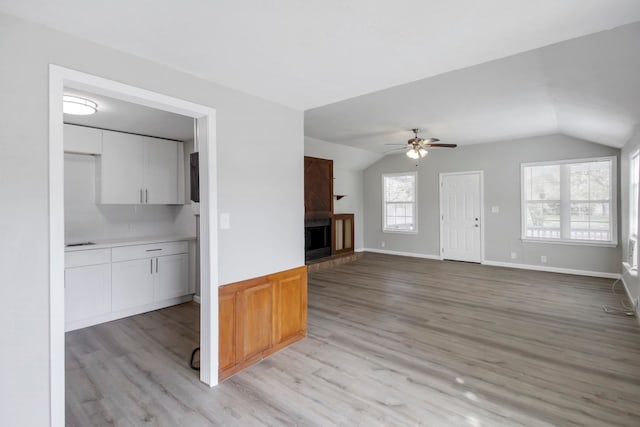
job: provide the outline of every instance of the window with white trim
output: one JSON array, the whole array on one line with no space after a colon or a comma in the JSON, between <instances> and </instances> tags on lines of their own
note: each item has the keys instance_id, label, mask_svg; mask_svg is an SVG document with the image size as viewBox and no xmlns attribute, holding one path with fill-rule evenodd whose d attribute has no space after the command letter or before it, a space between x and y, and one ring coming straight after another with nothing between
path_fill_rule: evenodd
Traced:
<instances>
[{"instance_id":1,"label":"window with white trim","mask_svg":"<svg viewBox=\"0 0 640 427\"><path fill-rule=\"evenodd\" d=\"M638 258L637 252L638 232L638 210L639 192L640 170L640 151L635 151L630 158L630 174L629 197L629 246L628 248L629 264L633 267L637 268Z\"/></svg>"},{"instance_id":2,"label":"window with white trim","mask_svg":"<svg viewBox=\"0 0 640 427\"><path fill-rule=\"evenodd\" d=\"M409 173L383 174L383 231L417 233L416 209L417 197L416 184L417 172L407 172Z\"/></svg>"},{"instance_id":3,"label":"window with white trim","mask_svg":"<svg viewBox=\"0 0 640 427\"><path fill-rule=\"evenodd\" d=\"M522 180L522 240L549 241L594 244L616 244L617 240L615 208L616 209L615 175L616 157L538 163L525 163L521 164Z\"/></svg>"}]
</instances>

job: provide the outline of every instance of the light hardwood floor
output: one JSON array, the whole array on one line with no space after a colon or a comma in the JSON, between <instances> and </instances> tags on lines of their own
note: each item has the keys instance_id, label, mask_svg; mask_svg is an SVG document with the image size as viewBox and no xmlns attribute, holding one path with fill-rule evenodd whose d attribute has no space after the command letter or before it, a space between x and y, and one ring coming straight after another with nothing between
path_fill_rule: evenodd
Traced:
<instances>
[{"instance_id":1,"label":"light hardwood floor","mask_svg":"<svg viewBox=\"0 0 640 427\"><path fill-rule=\"evenodd\" d=\"M309 275L308 337L211 389L198 382L196 373L188 368L188 357L198 341L198 305L191 303L67 333L67 425L186 425L309 425L550 426L640 426L640 328L635 318L603 314L601 304L617 305L621 296L611 293L611 280L372 254L366 254L361 260Z\"/></svg>"}]
</instances>

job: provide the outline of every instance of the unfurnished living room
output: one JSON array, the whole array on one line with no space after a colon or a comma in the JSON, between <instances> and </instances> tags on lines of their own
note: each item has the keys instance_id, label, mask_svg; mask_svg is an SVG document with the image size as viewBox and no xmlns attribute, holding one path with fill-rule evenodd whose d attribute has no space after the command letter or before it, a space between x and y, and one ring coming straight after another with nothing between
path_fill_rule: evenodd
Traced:
<instances>
[{"instance_id":1,"label":"unfurnished living room","mask_svg":"<svg viewBox=\"0 0 640 427\"><path fill-rule=\"evenodd\" d=\"M1 237L0 424L8 426L524 426L640 426L640 344L638 250L640 195L640 2L636 0L466 0L160 1L0 0L0 233Z\"/></svg>"}]
</instances>

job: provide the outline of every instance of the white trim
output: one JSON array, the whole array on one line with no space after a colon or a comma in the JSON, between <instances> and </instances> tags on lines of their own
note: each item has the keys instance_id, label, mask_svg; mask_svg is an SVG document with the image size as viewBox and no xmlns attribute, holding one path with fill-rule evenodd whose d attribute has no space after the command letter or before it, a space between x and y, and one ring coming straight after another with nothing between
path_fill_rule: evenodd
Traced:
<instances>
[{"instance_id":1,"label":"white trim","mask_svg":"<svg viewBox=\"0 0 640 427\"><path fill-rule=\"evenodd\" d=\"M382 232L385 233L416 235L418 234L418 175L417 171L411 171L409 172L385 173L382 174ZM409 175L413 175L414 179L414 199L413 203L414 209L413 208L414 220L414 230L403 230L387 229L385 228L386 222L386 216L385 179L386 177L401 176L406 176Z\"/></svg>"},{"instance_id":2,"label":"white trim","mask_svg":"<svg viewBox=\"0 0 640 427\"><path fill-rule=\"evenodd\" d=\"M521 264L497 261L485 260L482 265L529 270L548 272L565 274L585 276L617 279L621 277L620 273L601 272L595 271L565 268L546 266L527 264Z\"/></svg>"},{"instance_id":3,"label":"white trim","mask_svg":"<svg viewBox=\"0 0 640 427\"><path fill-rule=\"evenodd\" d=\"M198 304L201 304L201 299L199 295L193 295L193 301Z\"/></svg>"},{"instance_id":4,"label":"white trim","mask_svg":"<svg viewBox=\"0 0 640 427\"><path fill-rule=\"evenodd\" d=\"M617 205L618 201L617 188L617 156L602 156L601 157L574 159L558 160L538 162L522 162L520 165L521 174L520 190L521 200L520 206L521 214L521 230L520 237L523 242L534 241L541 243L558 243L580 245L617 247L618 241L618 228ZM524 169L528 167L596 162L600 161L611 161L611 182L609 202L610 207L611 237L610 241L590 241L563 238L559 239L536 239L525 236L526 216L525 204L524 175ZM569 198L562 197L563 189L563 185L561 181L560 205L571 203ZM561 237L566 226L562 225L563 221L562 210L561 206Z\"/></svg>"},{"instance_id":5,"label":"white trim","mask_svg":"<svg viewBox=\"0 0 640 427\"><path fill-rule=\"evenodd\" d=\"M438 260L442 261L442 257L436 255L432 255L415 253L398 251L378 249L369 248L365 248L361 251L368 252L384 254L410 257L427 259Z\"/></svg>"},{"instance_id":6,"label":"white trim","mask_svg":"<svg viewBox=\"0 0 640 427\"><path fill-rule=\"evenodd\" d=\"M631 302L635 312L636 312L636 317L640 323L640 305L638 299L634 298L625 280L625 274L628 274L629 276L637 278L638 276L638 270L632 270L631 266L627 263L623 261L623 274L621 275L621 279L627 296Z\"/></svg>"},{"instance_id":7,"label":"white trim","mask_svg":"<svg viewBox=\"0 0 640 427\"><path fill-rule=\"evenodd\" d=\"M200 142L201 217L200 228L201 277L203 302L201 312L201 363L200 380L212 386L218 383L218 258L217 209L216 109L81 72L50 64L49 69L49 354L50 361L49 374L50 426L61 427L65 425L64 414L65 409L64 320L64 193L63 126L62 97L64 87L70 87L191 117L198 118Z\"/></svg>"},{"instance_id":8,"label":"white trim","mask_svg":"<svg viewBox=\"0 0 640 427\"><path fill-rule=\"evenodd\" d=\"M465 175L478 174L480 178L480 193L479 197L480 201L480 210L479 214L480 218L480 247L481 251L480 258L480 264L485 260L485 232L484 219L485 215L484 192L484 170L475 170L473 171L451 172L440 173L439 176L439 224L440 228L439 233L439 246L441 259L445 259L442 255L444 238L443 233L443 201L442 199L443 177L448 176ZM470 261L474 263L478 261Z\"/></svg>"}]
</instances>

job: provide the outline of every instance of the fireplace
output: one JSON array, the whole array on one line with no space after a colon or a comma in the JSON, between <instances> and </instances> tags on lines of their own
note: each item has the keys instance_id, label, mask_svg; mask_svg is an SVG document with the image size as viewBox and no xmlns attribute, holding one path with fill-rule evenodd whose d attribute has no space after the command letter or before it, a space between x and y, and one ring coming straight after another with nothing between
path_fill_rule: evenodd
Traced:
<instances>
[{"instance_id":1,"label":"fireplace","mask_svg":"<svg viewBox=\"0 0 640 427\"><path fill-rule=\"evenodd\" d=\"M322 219L310 220L305 221L305 261L331 256L331 219L329 218Z\"/></svg>"}]
</instances>

